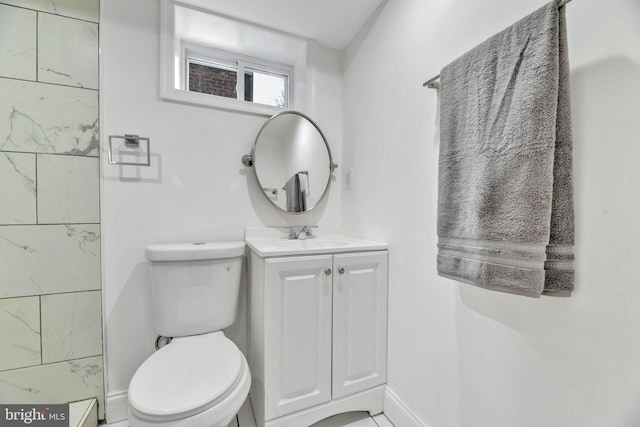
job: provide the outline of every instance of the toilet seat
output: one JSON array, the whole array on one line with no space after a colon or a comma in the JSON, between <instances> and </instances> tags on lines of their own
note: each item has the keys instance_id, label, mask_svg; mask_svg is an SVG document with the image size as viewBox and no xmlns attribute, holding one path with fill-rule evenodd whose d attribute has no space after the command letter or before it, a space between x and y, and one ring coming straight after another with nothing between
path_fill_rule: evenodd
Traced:
<instances>
[{"instance_id":1,"label":"toilet seat","mask_svg":"<svg viewBox=\"0 0 640 427\"><path fill-rule=\"evenodd\" d=\"M140 418L152 421L168 421L186 418L207 410L215 406L229 396L235 389L248 368L242 352L219 330L218 332L188 337L177 338L148 358L136 372L129 386L129 400L131 412Z\"/></svg>"}]
</instances>

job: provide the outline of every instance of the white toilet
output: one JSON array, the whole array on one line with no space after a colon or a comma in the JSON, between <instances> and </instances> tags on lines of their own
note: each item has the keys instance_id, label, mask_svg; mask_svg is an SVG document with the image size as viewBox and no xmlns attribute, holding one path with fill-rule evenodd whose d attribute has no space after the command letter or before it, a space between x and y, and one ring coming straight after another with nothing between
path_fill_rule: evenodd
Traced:
<instances>
[{"instance_id":1,"label":"white toilet","mask_svg":"<svg viewBox=\"0 0 640 427\"><path fill-rule=\"evenodd\" d=\"M233 342L226 338L222 330L234 323L237 310L245 242L226 242L222 243L210 243L151 245L146 248L146 257L151 266L152 291L156 328L160 336L173 338L170 343L162 347L152 355L138 368L131 381L128 392L128 414L130 426L197 427L226 427L234 418L248 395L251 377L246 359Z\"/></svg>"}]
</instances>

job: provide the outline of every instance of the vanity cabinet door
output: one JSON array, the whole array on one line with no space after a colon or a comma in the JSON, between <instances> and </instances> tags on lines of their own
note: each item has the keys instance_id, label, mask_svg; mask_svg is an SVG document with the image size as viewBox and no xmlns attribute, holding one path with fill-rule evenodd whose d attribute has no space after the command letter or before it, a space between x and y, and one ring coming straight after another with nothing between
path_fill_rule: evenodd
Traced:
<instances>
[{"instance_id":1,"label":"vanity cabinet door","mask_svg":"<svg viewBox=\"0 0 640 427\"><path fill-rule=\"evenodd\" d=\"M386 383L387 323L387 300L388 260L387 251L379 252L344 254L334 255L333 290L333 400L382 384Z\"/></svg>"},{"instance_id":2,"label":"vanity cabinet door","mask_svg":"<svg viewBox=\"0 0 640 427\"><path fill-rule=\"evenodd\" d=\"M267 420L330 401L331 395L332 271L332 256L328 255L267 259L265 265L264 344L266 401L265 416Z\"/></svg>"}]
</instances>

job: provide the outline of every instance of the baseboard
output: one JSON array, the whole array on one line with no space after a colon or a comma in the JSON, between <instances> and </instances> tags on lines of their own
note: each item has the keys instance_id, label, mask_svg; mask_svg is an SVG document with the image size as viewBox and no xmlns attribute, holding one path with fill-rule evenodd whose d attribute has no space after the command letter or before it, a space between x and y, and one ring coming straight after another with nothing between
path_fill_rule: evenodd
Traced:
<instances>
[{"instance_id":1,"label":"baseboard","mask_svg":"<svg viewBox=\"0 0 640 427\"><path fill-rule=\"evenodd\" d=\"M396 426L409 427L428 427L428 425L421 420L392 389L386 387L384 398L384 413L389 420ZM112 424L127 419L128 404L127 397L127 390L113 393L109 393L106 399L106 419L107 423Z\"/></svg>"},{"instance_id":2,"label":"baseboard","mask_svg":"<svg viewBox=\"0 0 640 427\"><path fill-rule=\"evenodd\" d=\"M402 399L398 397L396 393L388 387L385 389L384 406L384 413L389 420L396 426L409 427L428 427L406 404Z\"/></svg>"},{"instance_id":3,"label":"baseboard","mask_svg":"<svg viewBox=\"0 0 640 427\"><path fill-rule=\"evenodd\" d=\"M106 409L105 413L106 421L109 425L117 422L122 421L127 419L128 405L127 391L125 390L123 391L114 392L108 394L106 398Z\"/></svg>"}]
</instances>

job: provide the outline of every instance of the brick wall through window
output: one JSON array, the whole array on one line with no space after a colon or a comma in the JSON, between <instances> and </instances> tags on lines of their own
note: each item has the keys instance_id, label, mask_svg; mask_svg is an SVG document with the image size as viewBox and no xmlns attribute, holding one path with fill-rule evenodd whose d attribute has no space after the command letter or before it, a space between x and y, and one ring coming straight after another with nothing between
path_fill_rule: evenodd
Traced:
<instances>
[{"instance_id":1,"label":"brick wall through window","mask_svg":"<svg viewBox=\"0 0 640 427\"><path fill-rule=\"evenodd\" d=\"M232 98L237 98L237 93L236 89L237 81L237 72L234 70L228 70L211 66L204 65L193 63L189 63L189 91L197 92Z\"/></svg>"}]
</instances>

